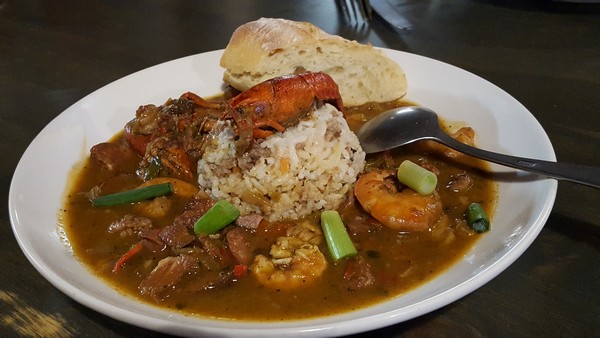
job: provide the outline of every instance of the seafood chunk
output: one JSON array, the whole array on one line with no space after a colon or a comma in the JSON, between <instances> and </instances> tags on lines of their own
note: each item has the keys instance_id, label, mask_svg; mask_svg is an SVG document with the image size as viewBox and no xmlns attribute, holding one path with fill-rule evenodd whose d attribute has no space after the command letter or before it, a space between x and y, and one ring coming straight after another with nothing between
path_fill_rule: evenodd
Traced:
<instances>
[{"instance_id":1,"label":"seafood chunk","mask_svg":"<svg viewBox=\"0 0 600 338\"><path fill-rule=\"evenodd\" d=\"M239 137L238 154L244 153L254 138L265 138L273 134L273 130L283 132L288 126L293 125L315 108L315 104L319 102L330 103L343 113L343 104L338 86L329 75L321 72L309 72L300 74L276 77L258 84L243 92L229 101L229 107L222 117L232 119L236 122Z\"/></svg>"},{"instance_id":2,"label":"seafood chunk","mask_svg":"<svg viewBox=\"0 0 600 338\"><path fill-rule=\"evenodd\" d=\"M261 284L276 289L286 290L298 288L309 284L321 276L327 267L327 261L317 245L308 241L315 241L315 234L308 234L313 230L301 224L289 228L285 236L278 238L275 244L272 245L270 252L270 257L263 255L256 255L253 263L250 268L253 273ZM297 237L289 236L292 234L300 234L305 240Z\"/></svg>"},{"instance_id":3,"label":"seafood chunk","mask_svg":"<svg viewBox=\"0 0 600 338\"><path fill-rule=\"evenodd\" d=\"M443 210L441 200L437 192L424 196L407 187L399 187L394 171L388 170L377 170L363 174L357 181L354 192L363 209L384 225L392 229L403 231L424 231L437 221L442 215Z\"/></svg>"}]
</instances>

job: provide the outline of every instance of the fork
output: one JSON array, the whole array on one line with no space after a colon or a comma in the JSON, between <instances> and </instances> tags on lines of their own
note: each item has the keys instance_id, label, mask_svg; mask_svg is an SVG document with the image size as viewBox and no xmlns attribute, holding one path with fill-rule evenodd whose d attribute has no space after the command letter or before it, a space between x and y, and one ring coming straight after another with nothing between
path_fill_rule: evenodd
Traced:
<instances>
[{"instance_id":1,"label":"fork","mask_svg":"<svg viewBox=\"0 0 600 338\"><path fill-rule=\"evenodd\" d=\"M363 24L367 24L371 21L372 17L372 11L370 3L370 0L336 0L336 5L343 14L345 20L350 23Z\"/></svg>"}]
</instances>

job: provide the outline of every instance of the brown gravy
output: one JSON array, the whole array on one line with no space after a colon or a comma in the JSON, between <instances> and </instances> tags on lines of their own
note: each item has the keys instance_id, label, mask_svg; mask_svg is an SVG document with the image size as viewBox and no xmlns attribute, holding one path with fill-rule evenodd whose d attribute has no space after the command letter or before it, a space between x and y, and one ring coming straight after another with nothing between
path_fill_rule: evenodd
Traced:
<instances>
[{"instance_id":1,"label":"brown gravy","mask_svg":"<svg viewBox=\"0 0 600 338\"><path fill-rule=\"evenodd\" d=\"M489 215L493 215L496 198L496 184L485 175L482 162L466 157L453 161L430 152L423 144L394 150L387 158L368 156L368 166L390 165L391 160L396 167L403 159L424 160L439 169L438 188L444 207L445 220L427 231L418 233L400 233L380 225L372 227L365 233L351 233L351 237L361 255L368 263L375 278L375 284L361 289L349 288L344 279L347 267L345 261L335 263L329 258L326 243L321 243L320 249L328 259L328 267L323 275L312 284L295 290L275 290L263 286L250 274L225 286L206 290L193 288L195 275L185 276L181 283L189 287L174 287L167 297L158 302L153 298L140 295L138 288L140 283L166 253L143 251L134 257L117 273L112 271L115 261L138 241L135 237L110 234L107 230L110 224L126 214L135 214L136 204L105 208L92 207L86 193L103 181L108 191L120 191L134 188L142 182L135 174L137 162L133 161L122 164L120 176L108 172L88 157L81 170L72 176L73 183L66 197L63 214L68 238L75 254L93 273L124 294L150 304L193 315L240 320L279 321L324 316L355 310L389 299L415 288L438 275L461 258L480 236L469 229L464 219L467 204L474 201L482 204ZM346 113L351 128L356 131L371 116L400 104L396 102L348 109ZM355 203L343 203L339 210L346 224L356 218L369 219L368 215ZM186 200L174 198L169 215L155 221L154 227L166 226L181 212ZM276 238L272 232L256 231L256 252L266 253ZM456 193L447 187L464 175L470 176L471 188ZM306 218L320 227L318 214ZM111 142L124 142L120 133Z\"/></svg>"}]
</instances>

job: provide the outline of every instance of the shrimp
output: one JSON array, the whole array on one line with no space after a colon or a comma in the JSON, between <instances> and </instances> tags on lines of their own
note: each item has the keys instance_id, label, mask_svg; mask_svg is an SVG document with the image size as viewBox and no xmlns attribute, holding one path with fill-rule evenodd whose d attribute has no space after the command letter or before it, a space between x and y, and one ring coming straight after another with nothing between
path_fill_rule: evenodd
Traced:
<instances>
[{"instance_id":1,"label":"shrimp","mask_svg":"<svg viewBox=\"0 0 600 338\"><path fill-rule=\"evenodd\" d=\"M290 227L286 232L286 236L295 237L305 242L312 244L317 245L321 244L323 237L322 232L313 224L307 221L306 221L299 225Z\"/></svg>"},{"instance_id":2,"label":"shrimp","mask_svg":"<svg viewBox=\"0 0 600 338\"><path fill-rule=\"evenodd\" d=\"M395 176L394 171L388 170L377 170L363 174L357 181L354 190L355 195L364 210L384 225L392 229L402 231L423 231L427 229L439 219L442 215L443 210L441 200L437 192L427 196L423 196L407 187L398 188L400 182L394 182Z\"/></svg>"},{"instance_id":3,"label":"shrimp","mask_svg":"<svg viewBox=\"0 0 600 338\"><path fill-rule=\"evenodd\" d=\"M284 290L294 289L309 284L321 276L327 267L327 261L317 245L321 240L322 236L321 232L317 229L306 224L301 224L291 227L286 231L286 235L277 239L276 243L271 246L270 254L271 259L264 255L257 255L253 263L250 268L253 274L258 280L262 284L268 287Z\"/></svg>"}]
</instances>

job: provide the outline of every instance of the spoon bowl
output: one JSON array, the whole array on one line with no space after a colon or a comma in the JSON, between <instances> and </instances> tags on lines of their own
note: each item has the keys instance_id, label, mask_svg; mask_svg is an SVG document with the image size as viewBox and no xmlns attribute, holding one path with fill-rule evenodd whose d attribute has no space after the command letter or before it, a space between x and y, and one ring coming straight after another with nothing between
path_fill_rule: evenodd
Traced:
<instances>
[{"instance_id":1,"label":"spoon bowl","mask_svg":"<svg viewBox=\"0 0 600 338\"><path fill-rule=\"evenodd\" d=\"M495 163L557 179L565 180L593 187L600 188L600 168L573 164L567 164L506 155L492 152L469 146L456 140L444 132L440 126L437 114L433 111L424 107L412 106L407 106L392 109L378 115L364 124L357 134L362 148L367 154L380 152L422 140L433 140L438 142L465 154Z\"/></svg>"},{"instance_id":2,"label":"spoon bowl","mask_svg":"<svg viewBox=\"0 0 600 338\"><path fill-rule=\"evenodd\" d=\"M362 148L367 154L379 152L391 149L418 141L427 139L434 140L439 133L443 133L439 125L437 114L431 110L426 108L414 106L408 106L389 110L376 116L364 124L357 134Z\"/></svg>"}]
</instances>

